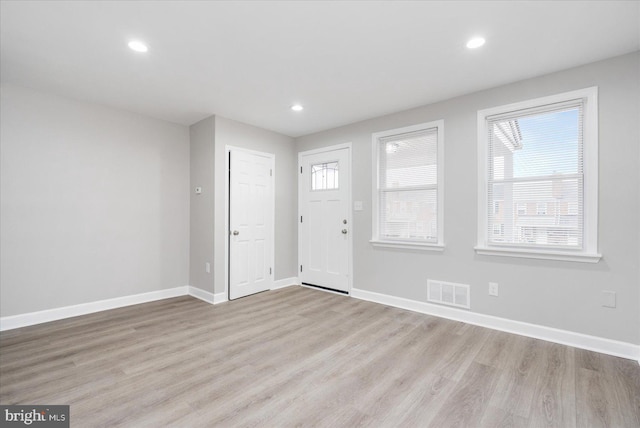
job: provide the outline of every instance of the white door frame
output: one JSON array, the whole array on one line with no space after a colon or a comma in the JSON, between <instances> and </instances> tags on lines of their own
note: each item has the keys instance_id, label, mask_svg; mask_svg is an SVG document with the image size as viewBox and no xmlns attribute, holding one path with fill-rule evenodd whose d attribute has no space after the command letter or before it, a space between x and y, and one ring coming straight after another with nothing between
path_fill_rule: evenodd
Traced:
<instances>
[{"instance_id":1,"label":"white door frame","mask_svg":"<svg viewBox=\"0 0 640 428\"><path fill-rule=\"evenodd\" d=\"M347 215L347 221L350 226L350 233L347 235L348 247L347 251L348 255L348 262L347 264L349 272L348 277L348 293L350 296L353 286L353 234L354 228L352 212L352 189L353 185L352 178L352 142L339 144L310 150L298 153L298 172L302 166L302 160L303 156L323 153L347 148L349 156L349 187L347 190L347 202L348 206ZM300 219L302 208L302 193L303 189L300 185L300 175L298 175L298 212L297 216L298 230L298 263L297 270L300 275L299 269L302 263L301 254L302 243L301 240L301 227ZM320 290L336 294L341 294L343 293L334 292L326 289L314 288ZM299 283L303 283L301 277Z\"/></svg>"},{"instance_id":2,"label":"white door frame","mask_svg":"<svg viewBox=\"0 0 640 428\"><path fill-rule=\"evenodd\" d=\"M240 151L267 157L272 159L273 165L273 179L271 189L271 197L273 201L272 208L272 220L271 229L272 243L270 264L272 268L271 278L272 286L275 281L275 183L275 170L276 166L275 159L275 154L253 150L235 146L225 145L225 184L224 188L225 216L225 225L224 278L225 289L224 293L226 300L229 300L229 264L230 260L229 253L229 243L230 221L229 217L230 201L230 153L234 151Z\"/></svg>"}]
</instances>

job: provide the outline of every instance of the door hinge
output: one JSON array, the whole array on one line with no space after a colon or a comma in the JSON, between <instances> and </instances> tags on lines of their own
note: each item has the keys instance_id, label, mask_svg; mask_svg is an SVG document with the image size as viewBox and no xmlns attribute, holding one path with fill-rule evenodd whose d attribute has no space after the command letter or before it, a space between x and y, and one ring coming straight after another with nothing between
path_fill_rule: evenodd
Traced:
<instances>
[{"instance_id":1,"label":"door hinge","mask_svg":"<svg viewBox=\"0 0 640 428\"><path fill-rule=\"evenodd\" d=\"M271 168L270 171L270 176L274 175L271 173L273 172Z\"/></svg>"},{"instance_id":2,"label":"door hinge","mask_svg":"<svg viewBox=\"0 0 640 428\"><path fill-rule=\"evenodd\" d=\"M303 270L303 268L301 264L300 266L300 272L304 271Z\"/></svg>"},{"instance_id":3,"label":"door hinge","mask_svg":"<svg viewBox=\"0 0 640 428\"><path fill-rule=\"evenodd\" d=\"M272 273L272 269L270 266L269 271L269 275L273 274Z\"/></svg>"},{"instance_id":4,"label":"door hinge","mask_svg":"<svg viewBox=\"0 0 640 428\"><path fill-rule=\"evenodd\" d=\"M300 170L301 175L303 170L302 166L301 165Z\"/></svg>"},{"instance_id":5,"label":"door hinge","mask_svg":"<svg viewBox=\"0 0 640 428\"><path fill-rule=\"evenodd\" d=\"M300 216L300 221L302 224L303 220L303 216Z\"/></svg>"}]
</instances>

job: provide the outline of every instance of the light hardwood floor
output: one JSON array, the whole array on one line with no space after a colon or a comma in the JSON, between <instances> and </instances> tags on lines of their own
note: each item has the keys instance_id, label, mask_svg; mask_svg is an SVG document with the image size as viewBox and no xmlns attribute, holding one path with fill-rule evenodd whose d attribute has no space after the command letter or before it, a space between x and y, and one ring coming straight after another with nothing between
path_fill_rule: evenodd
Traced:
<instances>
[{"instance_id":1,"label":"light hardwood floor","mask_svg":"<svg viewBox=\"0 0 640 428\"><path fill-rule=\"evenodd\" d=\"M393 427L640 427L640 367L637 362L586 351L300 287L291 287L213 306L190 297L179 297L0 333L0 403L5 404L70 404L72 427L249 426L278 427L301 426L351 427L358 426Z\"/></svg>"}]
</instances>

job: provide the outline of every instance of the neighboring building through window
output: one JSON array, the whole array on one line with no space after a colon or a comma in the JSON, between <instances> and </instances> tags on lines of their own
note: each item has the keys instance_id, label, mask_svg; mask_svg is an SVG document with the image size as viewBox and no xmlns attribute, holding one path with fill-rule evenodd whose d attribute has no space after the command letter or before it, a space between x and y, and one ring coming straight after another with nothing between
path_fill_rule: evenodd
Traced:
<instances>
[{"instance_id":1,"label":"neighboring building through window","mask_svg":"<svg viewBox=\"0 0 640 428\"><path fill-rule=\"evenodd\" d=\"M547 213L547 203L545 202L537 202L537 209L536 211L537 215L546 215Z\"/></svg>"},{"instance_id":2,"label":"neighboring building through window","mask_svg":"<svg viewBox=\"0 0 640 428\"><path fill-rule=\"evenodd\" d=\"M588 89L480 111L478 115L479 190L480 197L477 251L482 254L491 254L597 262L600 257L597 253L597 88Z\"/></svg>"},{"instance_id":3,"label":"neighboring building through window","mask_svg":"<svg viewBox=\"0 0 640 428\"><path fill-rule=\"evenodd\" d=\"M373 188L374 214L372 244L401 247L441 248L443 242L442 195L443 159L443 120L373 134L374 184Z\"/></svg>"}]
</instances>

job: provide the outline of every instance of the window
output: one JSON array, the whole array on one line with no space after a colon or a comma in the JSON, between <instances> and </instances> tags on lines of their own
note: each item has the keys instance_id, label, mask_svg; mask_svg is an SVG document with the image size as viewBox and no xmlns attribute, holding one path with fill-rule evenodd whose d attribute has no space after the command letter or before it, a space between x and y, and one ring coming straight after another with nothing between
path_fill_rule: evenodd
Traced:
<instances>
[{"instance_id":1,"label":"window","mask_svg":"<svg viewBox=\"0 0 640 428\"><path fill-rule=\"evenodd\" d=\"M442 249L443 201L442 185L443 177L443 120L409 127L381 132L373 134L373 199L374 203L373 236L371 242L375 245L405 248Z\"/></svg>"},{"instance_id":2,"label":"window","mask_svg":"<svg viewBox=\"0 0 640 428\"><path fill-rule=\"evenodd\" d=\"M478 146L479 196L478 243L476 250L479 254L597 262L601 256L597 252L597 191L598 187L597 152L597 87L519 103L478 111Z\"/></svg>"},{"instance_id":3,"label":"window","mask_svg":"<svg viewBox=\"0 0 640 428\"><path fill-rule=\"evenodd\" d=\"M322 190L334 190L339 188L339 174L338 161L334 162L311 165L311 191Z\"/></svg>"},{"instance_id":4,"label":"window","mask_svg":"<svg viewBox=\"0 0 640 428\"><path fill-rule=\"evenodd\" d=\"M578 207L579 207L577 202L568 202L567 205L567 214L572 215L578 215L579 212Z\"/></svg>"}]
</instances>

